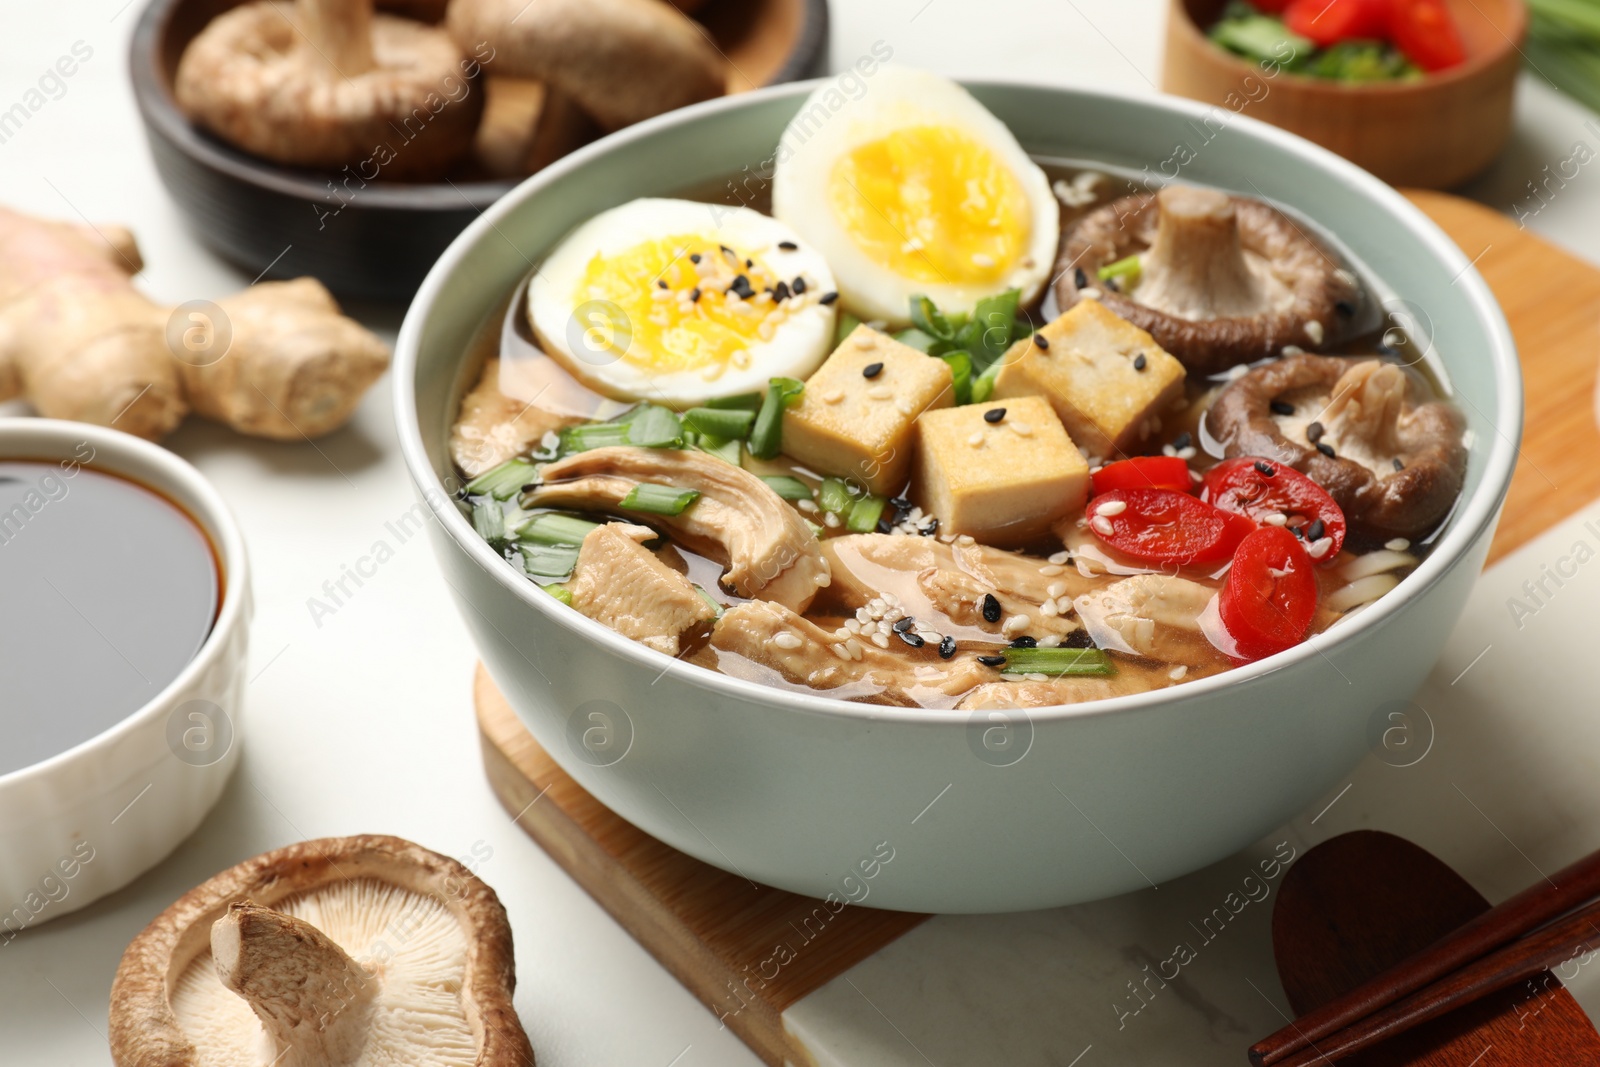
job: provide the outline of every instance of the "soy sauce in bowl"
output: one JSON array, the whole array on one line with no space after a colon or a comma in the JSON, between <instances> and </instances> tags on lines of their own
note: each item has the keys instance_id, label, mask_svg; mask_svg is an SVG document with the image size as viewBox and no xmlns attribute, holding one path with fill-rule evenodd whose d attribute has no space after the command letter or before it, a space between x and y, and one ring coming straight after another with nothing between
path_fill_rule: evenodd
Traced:
<instances>
[{"instance_id":1,"label":"soy sauce in bowl","mask_svg":"<svg viewBox=\"0 0 1600 1067\"><path fill-rule=\"evenodd\" d=\"M222 576L211 540L197 522L166 497L129 479L67 461L0 460L0 776L62 753L110 728L158 695L196 655L213 627L221 603Z\"/></svg>"}]
</instances>

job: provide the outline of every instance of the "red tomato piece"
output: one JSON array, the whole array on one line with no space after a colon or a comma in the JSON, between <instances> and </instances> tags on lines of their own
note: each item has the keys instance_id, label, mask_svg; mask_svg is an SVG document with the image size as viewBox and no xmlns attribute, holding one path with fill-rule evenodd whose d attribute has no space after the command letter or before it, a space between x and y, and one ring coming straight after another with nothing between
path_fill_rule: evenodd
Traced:
<instances>
[{"instance_id":1,"label":"red tomato piece","mask_svg":"<svg viewBox=\"0 0 1600 1067\"><path fill-rule=\"evenodd\" d=\"M1194 487L1187 462L1175 456L1149 456L1132 458L1107 464L1092 475L1092 490L1097 495L1116 489L1137 489L1148 488L1169 489L1187 493Z\"/></svg>"},{"instance_id":2,"label":"red tomato piece","mask_svg":"<svg viewBox=\"0 0 1600 1067\"><path fill-rule=\"evenodd\" d=\"M1284 11L1284 21L1290 31L1310 39L1319 47L1327 47L1343 41L1385 39L1388 31L1388 0L1293 0Z\"/></svg>"},{"instance_id":3,"label":"red tomato piece","mask_svg":"<svg viewBox=\"0 0 1600 1067\"><path fill-rule=\"evenodd\" d=\"M1224 510L1248 516L1257 523L1268 524L1269 516L1285 515L1288 525L1299 525L1309 544L1325 536L1332 543L1317 557L1319 562L1330 563L1338 556L1346 535L1347 523L1341 508L1319 484L1295 469L1262 457L1240 457L1220 462L1207 471L1200 498Z\"/></svg>"},{"instance_id":4,"label":"red tomato piece","mask_svg":"<svg viewBox=\"0 0 1600 1067\"><path fill-rule=\"evenodd\" d=\"M1220 563L1230 558L1238 544L1255 526L1243 516L1223 511L1188 494L1168 489L1118 489L1096 496L1085 509L1091 528L1100 540L1125 556L1145 562L1178 565Z\"/></svg>"},{"instance_id":5,"label":"red tomato piece","mask_svg":"<svg viewBox=\"0 0 1600 1067\"><path fill-rule=\"evenodd\" d=\"M1318 591L1314 566L1302 543L1284 527L1259 527L1239 544L1218 602L1219 617L1235 647L1229 654L1246 661L1264 658L1302 642L1315 613Z\"/></svg>"},{"instance_id":6,"label":"red tomato piece","mask_svg":"<svg viewBox=\"0 0 1600 1067\"><path fill-rule=\"evenodd\" d=\"M1443 0L1389 0L1388 36L1404 55L1424 71L1433 72L1443 70L1462 63L1466 59L1465 48L1456 23Z\"/></svg>"}]
</instances>

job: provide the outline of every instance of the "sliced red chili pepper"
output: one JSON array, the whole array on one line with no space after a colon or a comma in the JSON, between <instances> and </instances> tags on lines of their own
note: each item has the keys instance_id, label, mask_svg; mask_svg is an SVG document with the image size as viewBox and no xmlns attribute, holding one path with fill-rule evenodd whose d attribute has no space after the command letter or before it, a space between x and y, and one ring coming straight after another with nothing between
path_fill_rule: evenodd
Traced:
<instances>
[{"instance_id":1,"label":"sliced red chili pepper","mask_svg":"<svg viewBox=\"0 0 1600 1067\"><path fill-rule=\"evenodd\" d=\"M1259 527L1239 544L1218 602L1219 617L1235 647L1224 651L1242 660L1257 660L1289 648L1303 640L1316 610L1318 588L1313 563L1301 542L1284 527Z\"/></svg>"},{"instance_id":2,"label":"sliced red chili pepper","mask_svg":"<svg viewBox=\"0 0 1600 1067\"><path fill-rule=\"evenodd\" d=\"M1290 31L1310 39L1320 47L1327 47L1343 41L1384 39L1387 35L1388 0L1293 0L1284 10L1284 21Z\"/></svg>"},{"instance_id":3,"label":"sliced red chili pepper","mask_svg":"<svg viewBox=\"0 0 1600 1067\"><path fill-rule=\"evenodd\" d=\"M1330 563L1338 556L1346 535L1347 523L1341 508L1319 484L1295 469L1262 457L1239 457L1219 462L1206 473L1200 498L1224 510L1248 516L1258 523L1268 524L1279 515L1285 516L1286 525L1297 526L1308 543L1327 537L1331 544L1317 556L1319 562Z\"/></svg>"},{"instance_id":4,"label":"sliced red chili pepper","mask_svg":"<svg viewBox=\"0 0 1600 1067\"><path fill-rule=\"evenodd\" d=\"M1255 526L1244 516L1226 512L1185 493L1167 489L1117 489L1096 496L1085 508L1090 527L1100 540L1127 557L1146 562L1178 565L1220 563L1230 558L1237 545Z\"/></svg>"},{"instance_id":5,"label":"sliced red chili pepper","mask_svg":"<svg viewBox=\"0 0 1600 1067\"><path fill-rule=\"evenodd\" d=\"M1132 458L1107 464L1091 475L1093 492L1097 495L1116 489L1135 489L1150 488L1169 489L1188 493L1195 487L1186 460L1171 456L1149 456Z\"/></svg>"},{"instance_id":6,"label":"sliced red chili pepper","mask_svg":"<svg viewBox=\"0 0 1600 1067\"><path fill-rule=\"evenodd\" d=\"M1441 0L1389 0L1388 25L1389 38L1404 55L1424 71L1433 72L1443 70L1462 63L1466 57L1465 48L1458 28L1446 4Z\"/></svg>"}]
</instances>

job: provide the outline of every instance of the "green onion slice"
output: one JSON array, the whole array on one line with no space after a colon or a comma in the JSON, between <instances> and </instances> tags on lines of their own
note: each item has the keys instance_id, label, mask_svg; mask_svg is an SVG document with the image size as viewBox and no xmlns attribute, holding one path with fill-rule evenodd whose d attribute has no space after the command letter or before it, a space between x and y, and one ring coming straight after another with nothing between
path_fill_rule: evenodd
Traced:
<instances>
[{"instance_id":1,"label":"green onion slice","mask_svg":"<svg viewBox=\"0 0 1600 1067\"><path fill-rule=\"evenodd\" d=\"M518 547L525 573L535 579L564 580L572 574L578 557L578 549L570 546L556 546L521 543Z\"/></svg>"},{"instance_id":2,"label":"green onion slice","mask_svg":"<svg viewBox=\"0 0 1600 1067\"><path fill-rule=\"evenodd\" d=\"M795 477L784 475L762 476L762 480L783 499L789 501L812 500L813 493L811 488L806 483Z\"/></svg>"},{"instance_id":3,"label":"green onion slice","mask_svg":"<svg viewBox=\"0 0 1600 1067\"><path fill-rule=\"evenodd\" d=\"M1004 651L1006 662L1000 672L1010 674L1039 674L1053 676L1101 676L1114 674L1114 669L1106 653L1098 648L1009 648Z\"/></svg>"},{"instance_id":4,"label":"green onion slice","mask_svg":"<svg viewBox=\"0 0 1600 1067\"><path fill-rule=\"evenodd\" d=\"M688 410L683 417L685 424L698 433L725 439L741 439L747 437L756 419L756 413L750 410L718 409L707 407L696 407Z\"/></svg>"},{"instance_id":5,"label":"green onion slice","mask_svg":"<svg viewBox=\"0 0 1600 1067\"><path fill-rule=\"evenodd\" d=\"M516 530L518 539L526 544L575 547L581 544L588 533L597 528L600 524L574 516L555 512L542 512L531 518Z\"/></svg>"},{"instance_id":6,"label":"green onion slice","mask_svg":"<svg viewBox=\"0 0 1600 1067\"><path fill-rule=\"evenodd\" d=\"M753 412L758 411L765 395L760 392L751 392L727 397L708 399L705 403L705 407L722 410L741 410Z\"/></svg>"},{"instance_id":7,"label":"green onion slice","mask_svg":"<svg viewBox=\"0 0 1600 1067\"><path fill-rule=\"evenodd\" d=\"M858 317L847 312L839 314L835 338L835 345L842 343L854 330L862 324L862 320Z\"/></svg>"},{"instance_id":8,"label":"green onion slice","mask_svg":"<svg viewBox=\"0 0 1600 1067\"><path fill-rule=\"evenodd\" d=\"M972 400L973 364L972 356L964 350L955 350L938 357L948 364L952 372L953 386L952 390L954 403L958 405L969 404Z\"/></svg>"},{"instance_id":9,"label":"green onion slice","mask_svg":"<svg viewBox=\"0 0 1600 1067\"><path fill-rule=\"evenodd\" d=\"M778 377L770 379L767 392L750 434L749 449L752 456L759 459L773 459L781 452L782 415L785 408L793 404L803 393L804 383L792 378Z\"/></svg>"},{"instance_id":10,"label":"green onion slice","mask_svg":"<svg viewBox=\"0 0 1600 1067\"><path fill-rule=\"evenodd\" d=\"M640 447L659 448L678 448L683 446L683 426L678 416L669 409L654 405L642 405L627 425L626 435L628 444Z\"/></svg>"},{"instance_id":11,"label":"green onion slice","mask_svg":"<svg viewBox=\"0 0 1600 1067\"><path fill-rule=\"evenodd\" d=\"M819 491L818 500L819 507L823 512L844 515L848 514L854 502L854 496L846 482L838 478L829 477L824 479Z\"/></svg>"},{"instance_id":12,"label":"green onion slice","mask_svg":"<svg viewBox=\"0 0 1600 1067\"><path fill-rule=\"evenodd\" d=\"M853 533L868 533L875 530L885 508L886 500L882 497L868 495L858 499L852 506L846 521L847 528Z\"/></svg>"},{"instance_id":13,"label":"green onion slice","mask_svg":"<svg viewBox=\"0 0 1600 1067\"><path fill-rule=\"evenodd\" d=\"M558 584L542 584L541 589L559 601L568 606L573 605L573 595L565 586Z\"/></svg>"},{"instance_id":14,"label":"green onion slice","mask_svg":"<svg viewBox=\"0 0 1600 1067\"><path fill-rule=\"evenodd\" d=\"M635 486L619 504L622 509L662 515L675 516L680 514L701 495L698 490L688 489L651 483L640 483Z\"/></svg>"},{"instance_id":15,"label":"green onion slice","mask_svg":"<svg viewBox=\"0 0 1600 1067\"><path fill-rule=\"evenodd\" d=\"M489 495L498 500L506 500L519 491L521 486L533 481L536 471L534 465L526 459L518 457L507 461L481 474L466 484L465 491L471 495Z\"/></svg>"},{"instance_id":16,"label":"green onion slice","mask_svg":"<svg viewBox=\"0 0 1600 1067\"><path fill-rule=\"evenodd\" d=\"M1097 278L1102 281L1117 279L1125 281L1127 286L1137 285L1142 273L1142 269L1140 255L1136 253L1097 269Z\"/></svg>"},{"instance_id":17,"label":"green onion slice","mask_svg":"<svg viewBox=\"0 0 1600 1067\"><path fill-rule=\"evenodd\" d=\"M721 619L725 609L723 605L714 598L711 595L707 590L697 583L692 587L706 603L711 606L715 614L715 619Z\"/></svg>"}]
</instances>

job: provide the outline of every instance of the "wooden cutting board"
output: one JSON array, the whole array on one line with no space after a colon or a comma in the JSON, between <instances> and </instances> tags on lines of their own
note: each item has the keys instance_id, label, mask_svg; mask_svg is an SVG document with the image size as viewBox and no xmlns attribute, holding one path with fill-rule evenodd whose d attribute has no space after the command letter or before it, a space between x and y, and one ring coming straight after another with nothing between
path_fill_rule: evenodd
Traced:
<instances>
[{"instance_id":1,"label":"wooden cutting board","mask_svg":"<svg viewBox=\"0 0 1600 1067\"><path fill-rule=\"evenodd\" d=\"M742 979L778 943L793 939L819 901L749 883L677 852L613 814L567 776L528 734L480 666L473 688L487 775L501 801L517 822L653 955L768 1064L809 1064L812 1058L782 1023L783 1011L924 921L924 916L848 907L830 922L830 932L756 993ZM1445 194L1417 191L1407 195L1455 239L1490 284L1510 321L1522 357L1527 415L1521 457L1491 553L1492 562L1600 496L1600 431L1596 425L1597 356L1600 352L1600 271L1543 241L1488 208Z\"/></svg>"}]
</instances>

